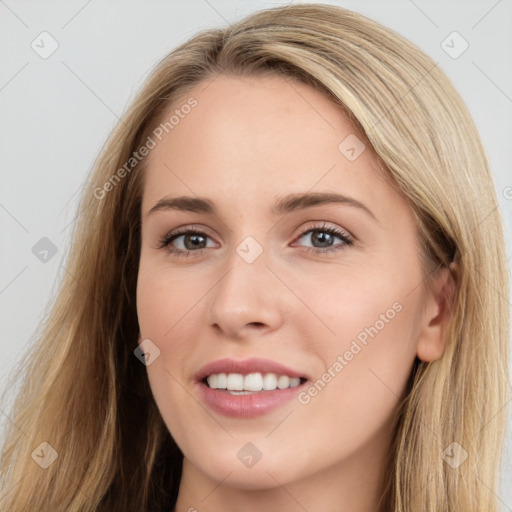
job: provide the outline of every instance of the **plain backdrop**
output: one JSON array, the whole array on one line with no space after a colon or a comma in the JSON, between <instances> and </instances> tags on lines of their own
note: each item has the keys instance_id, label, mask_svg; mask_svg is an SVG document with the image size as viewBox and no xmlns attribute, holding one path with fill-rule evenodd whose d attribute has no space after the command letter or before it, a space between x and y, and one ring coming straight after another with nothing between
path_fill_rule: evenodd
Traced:
<instances>
[{"instance_id":1,"label":"plain backdrop","mask_svg":"<svg viewBox=\"0 0 512 512\"><path fill-rule=\"evenodd\" d=\"M153 66L169 51L202 29L224 26L254 11L291 2L214 0L150 1L26 1L0 0L0 350L0 393L6 389L9 374L32 342L35 328L43 318L62 274L79 193L94 160L109 133ZM512 2L507 0L449 1L444 0L348 1L323 1L352 9L393 29L413 42L433 58L452 80L470 109L481 135L492 169L507 236L508 254L511 255L512 192ZM511 402L507 403L509 426L500 495L503 510L512 511L512 469ZM5 403L0 418L2 430L8 421Z\"/></svg>"}]
</instances>

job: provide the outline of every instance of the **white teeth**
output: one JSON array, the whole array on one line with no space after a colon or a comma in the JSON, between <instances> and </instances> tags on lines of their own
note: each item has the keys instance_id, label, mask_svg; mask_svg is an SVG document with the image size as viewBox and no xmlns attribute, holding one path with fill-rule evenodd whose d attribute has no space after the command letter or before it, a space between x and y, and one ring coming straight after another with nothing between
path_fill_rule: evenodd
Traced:
<instances>
[{"instance_id":1,"label":"white teeth","mask_svg":"<svg viewBox=\"0 0 512 512\"><path fill-rule=\"evenodd\" d=\"M218 387L218 383L217 385L218 379L218 375L214 374L211 375L207 377L208 386L213 389L217 389Z\"/></svg>"},{"instance_id":2,"label":"white teeth","mask_svg":"<svg viewBox=\"0 0 512 512\"><path fill-rule=\"evenodd\" d=\"M300 378L283 375L278 376L274 373L268 373L264 375L260 373L253 373L245 375L233 373L228 374L224 373L214 374L207 377L208 386L213 389L221 389L232 391L241 391L256 392L264 390L269 391L279 389L281 390L300 385Z\"/></svg>"},{"instance_id":3,"label":"white teeth","mask_svg":"<svg viewBox=\"0 0 512 512\"><path fill-rule=\"evenodd\" d=\"M224 373L220 373L213 376L216 377L216 387L222 389L226 389L227 387L227 375Z\"/></svg>"},{"instance_id":4,"label":"white teeth","mask_svg":"<svg viewBox=\"0 0 512 512\"><path fill-rule=\"evenodd\" d=\"M263 389L266 390L275 390L277 387L277 379L276 374L272 373L267 373L263 379Z\"/></svg>"},{"instance_id":5,"label":"white teeth","mask_svg":"<svg viewBox=\"0 0 512 512\"><path fill-rule=\"evenodd\" d=\"M227 389L229 390L233 390L240 391L244 390L244 376L240 374L228 374L227 377Z\"/></svg>"},{"instance_id":6,"label":"white teeth","mask_svg":"<svg viewBox=\"0 0 512 512\"><path fill-rule=\"evenodd\" d=\"M284 389L288 388L290 384L290 380L289 377L285 376L279 376L278 380L277 381L277 387L280 389Z\"/></svg>"},{"instance_id":7,"label":"white teeth","mask_svg":"<svg viewBox=\"0 0 512 512\"><path fill-rule=\"evenodd\" d=\"M263 387L263 376L259 373L253 373L245 376L244 381L244 389L250 391L261 391Z\"/></svg>"}]
</instances>

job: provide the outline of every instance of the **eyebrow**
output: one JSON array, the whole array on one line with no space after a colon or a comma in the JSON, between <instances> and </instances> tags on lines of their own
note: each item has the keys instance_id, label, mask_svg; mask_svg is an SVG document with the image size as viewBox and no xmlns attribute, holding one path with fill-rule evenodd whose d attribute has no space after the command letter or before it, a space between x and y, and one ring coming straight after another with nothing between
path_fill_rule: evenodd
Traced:
<instances>
[{"instance_id":1,"label":"eyebrow","mask_svg":"<svg viewBox=\"0 0 512 512\"><path fill-rule=\"evenodd\" d=\"M300 210L316 206L330 204L341 204L358 208L366 213L374 219L377 220L375 216L370 209L356 199L343 195L335 193L312 193L290 194L278 199L275 204L271 209L271 213L275 215L282 215L296 210ZM177 210L215 215L219 214L218 213L214 203L207 198L186 196L181 196L173 198L165 197L161 199L148 211L146 215L152 214L158 211L167 210Z\"/></svg>"}]
</instances>

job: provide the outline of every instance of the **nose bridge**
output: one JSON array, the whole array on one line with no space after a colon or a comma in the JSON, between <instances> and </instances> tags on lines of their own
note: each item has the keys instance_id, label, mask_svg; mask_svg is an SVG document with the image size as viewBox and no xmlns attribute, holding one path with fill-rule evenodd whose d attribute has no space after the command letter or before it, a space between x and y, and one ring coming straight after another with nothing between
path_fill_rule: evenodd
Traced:
<instances>
[{"instance_id":1,"label":"nose bridge","mask_svg":"<svg viewBox=\"0 0 512 512\"><path fill-rule=\"evenodd\" d=\"M277 299L274 277L267 267L269 263L269 251L253 235L244 237L233 249L226 260L225 266L226 270L214 290L210 313L211 317L210 325L215 324L227 333L235 337L238 336L240 330L247 324L262 324L273 329L279 325L281 311Z\"/></svg>"}]
</instances>

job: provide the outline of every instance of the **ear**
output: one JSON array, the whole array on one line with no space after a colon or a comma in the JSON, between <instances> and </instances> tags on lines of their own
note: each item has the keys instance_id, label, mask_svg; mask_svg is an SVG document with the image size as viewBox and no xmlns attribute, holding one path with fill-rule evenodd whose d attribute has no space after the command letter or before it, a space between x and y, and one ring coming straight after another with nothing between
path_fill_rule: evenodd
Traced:
<instances>
[{"instance_id":1,"label":"ear","mask_svg":"<svg viewBox=\"0 0 512 512\"><path fill-rule=\"evenodd\" d=\"M455 293L459 279L459 269L457 264L452 262L449 266L441 268L437 273L432 285L426 292L421 329L418 341L417 350L417 355L420 360L427 362L431 362L440 358L444 351L446 343L446 334L447 326L453 310Z\"/></svg>"}]
</instances>

